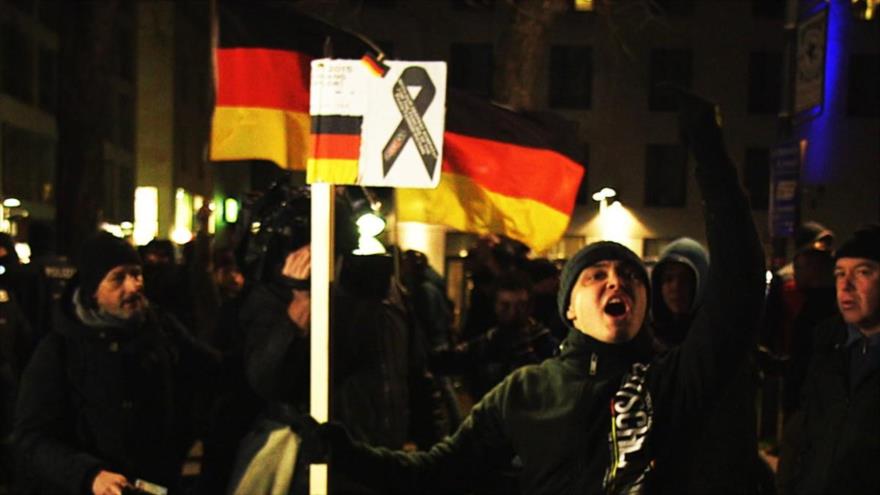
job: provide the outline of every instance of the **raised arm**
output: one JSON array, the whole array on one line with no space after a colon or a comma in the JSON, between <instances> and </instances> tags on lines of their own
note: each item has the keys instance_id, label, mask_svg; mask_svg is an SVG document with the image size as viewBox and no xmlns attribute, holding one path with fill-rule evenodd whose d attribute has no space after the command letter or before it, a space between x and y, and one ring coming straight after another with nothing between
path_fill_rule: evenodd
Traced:
<instances>
[{"instance_id":1,"label":"raised arm","mask_svg":"<svg viewBox=\"0 0 880 495\"><path fill-rule=\"evenodd\" d=\"M739 183L736 169L725 149L720 124L721 118L716 106L694 95L681 92L679 122L683 139L696 162L695 175L702 197L710 259L710 267L705 299L694 320L688 336L679 351L681 384L686 404L700 404L733 376L748 353L754 346L763 300L764 278L764 256L746 197Z\"/></svg>"}]
</instances>

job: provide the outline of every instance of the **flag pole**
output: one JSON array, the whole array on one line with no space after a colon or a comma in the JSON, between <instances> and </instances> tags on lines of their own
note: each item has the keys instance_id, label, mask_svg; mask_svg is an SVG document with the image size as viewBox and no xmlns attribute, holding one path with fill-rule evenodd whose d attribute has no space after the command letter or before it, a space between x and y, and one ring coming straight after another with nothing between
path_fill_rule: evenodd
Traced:
<instances>
[{"instance_id":1,"label":"flag pole","mask_svg":"<svg viewBox=\"0 0 880 495\"><path fill-rule=\"evenodd\" d=\"M329 401L330 373L329 365L330 347L329 312L329 290L333 272L333 254L334 186L328 183L316 182L311 184L311 317L310 344L310 415L321 424L329 421ZM312 464L309 471L309 491L311 495L326 495L328 491L328 464Z\"/></svg>"}]
</instances>

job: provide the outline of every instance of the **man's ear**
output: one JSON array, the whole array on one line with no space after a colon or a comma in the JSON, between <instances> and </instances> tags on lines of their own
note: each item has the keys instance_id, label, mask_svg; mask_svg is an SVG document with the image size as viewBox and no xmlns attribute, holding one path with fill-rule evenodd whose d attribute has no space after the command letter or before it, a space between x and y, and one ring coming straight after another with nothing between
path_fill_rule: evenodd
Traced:
<instances>
[{"instance_id":1,"label":"man's ear","mask_svg":"<svg viewBox=\"0 0 880 495\"><path fill-rule=\"evenodd\" d=\"M569 305L568 309L566 311L566 317L571 320L573 321L576 319L576 315L574 309L572 305Z\"/></svg>"}]
</instances>

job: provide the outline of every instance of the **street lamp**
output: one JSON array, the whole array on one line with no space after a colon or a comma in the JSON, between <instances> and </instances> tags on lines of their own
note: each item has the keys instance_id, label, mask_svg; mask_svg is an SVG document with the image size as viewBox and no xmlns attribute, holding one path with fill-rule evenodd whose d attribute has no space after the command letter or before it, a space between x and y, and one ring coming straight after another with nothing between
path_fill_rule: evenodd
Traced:
<instances>
[{"instance_id":1,"label":"street lamp","mask_svg":"<svg viewBox=\"0 0 880 495\"><path fill-rule=\"evenodd\" d=\"M596 192L592 195L592 199L599 202L600 210L600 215L604 212L608 205L608 199L611 198L616 197L617 193L613 188L607 187L603 187L602 189Z\"/></svg>"}]
</instances>

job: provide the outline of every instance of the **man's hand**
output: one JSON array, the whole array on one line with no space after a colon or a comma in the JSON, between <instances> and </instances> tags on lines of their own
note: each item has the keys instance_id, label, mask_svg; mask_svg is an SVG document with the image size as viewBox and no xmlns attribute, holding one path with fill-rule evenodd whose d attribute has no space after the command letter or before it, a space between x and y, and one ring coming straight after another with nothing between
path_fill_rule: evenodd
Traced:
<instances>
[{"instance_id":1,"label":"man's hand","mask_svg":"<svg viewBox=\"0 0 880 495\"><path fill-rule=\"evenodd\" d=\"M310 324L310 292L306 290L294 290L292 298L287 310L289 319L298 327L300 335L304 336L308 335Z\"/></svg>"},{"instance_id":2,"label":"man's hand","mask_svg":"<svg viewBox=\"0 0 880 495\"><path fill-rule=\"evenodd\" d=\"M710 151L720 147L722 119L719 106L712 102L686 89L672 83L659 83L657 87L669 92L675 97L678 105L678 119L679 131L682 142L687 146L691 147L695 155L705 151Z\"/></svg>"},{"instance_id":3,"label":"man's hand","mask_svg":"<svg viewBox=\"0 0 880 495\"><path fill-rule=\"evenodd\" d=\"M130 486L127 479L123 475L109 471L101 470L94 479L92 485L92 493L95 495L121 495L123 488Z\"/></svg>"},{"instance_id":4,"label":"man's hand","mask_svg":"<svg viewBox=\"0 0 880 495\"><path fill-rule=\"evenodd\" d=\"M310 276L310 260L311 258L310 245L306 245L288 254L282 269L282 275L295 280L307 280Z\"/></svg>"}]
</instances>

